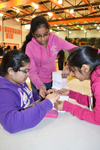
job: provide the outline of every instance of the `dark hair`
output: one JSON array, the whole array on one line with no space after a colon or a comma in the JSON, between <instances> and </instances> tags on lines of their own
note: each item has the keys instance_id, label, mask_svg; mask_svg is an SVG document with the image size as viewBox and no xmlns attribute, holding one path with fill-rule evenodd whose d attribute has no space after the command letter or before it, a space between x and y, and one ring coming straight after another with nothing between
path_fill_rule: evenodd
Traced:
<instances>
[{"instance_id":1,"label":"dark hair","mask_svg":"<svg viewBox=\"0 0 100 150\"><path fill-rule=\"evenodd\" d=\"M98 49L95 48L90 46L83 46L79 47L73 50L68 57L68 63L69 67L77 67L80 72L81 72L80 70L83 64L86 64L90 66L90 73L92 73L99 64L100 66L100 54L98 53Z\"/></svg>"},{"instance_id":2,"label":"dark hair","mask_svg":"<svg viewBox=\"0 0 100 150\"><path fill-rule=\"evenodd\" d=\"M15 47L14 45L13 49L17 49L16 45Z\"/></svg>"},{"instance_id":3,"label":"dark hair","mask_svg":"<svg viewBox=\"0 0 100 150\"><path fill-rule=\"evenodd\" d=\"M29 62L30 62L30 60L28 56L22 52L21 52L17 50L13 50L15 51L10 51L4 55L2 62L0 66L0 75L4 77L7 73L9 67L10 67L16 72L20 69L18 68L25 66L26 63Z\"/></svg>"},{"instance_id":4,"label":"dark hair","mask_svg":"<svg viewBox=\"0 0 100 150\"><path fill-rule=\"evenodd\" d=\"M36 16L38 17L33 18L31 22L31 26L29 34L26 36L26 40L25 40L23 45L21 49L21 51L25 52L26 46L28 42L30 42L33 36L32 33L33 35L35 31L41 27L41 25L45 25L46 28L49 29L49 25L47 19L45 17L41 16Z\"/></svg>"},{"instance_id":5,"label":"dark hair","mask_svg":"<svg viewBox=\"0 0 100 150\"><path fill-rule=\"evenodd\" d=\"M10 48L9 44L6 49L10 49Z\"/></svg>"},{"instance_id":6,"label":"dark hair","mask_svg":"<svg viewBox=\"0 0 100 150\"><path fill-rule=\"evenodd\" d=\"M3 54L3 50L1 46L0 47L0 56L4 55Z\"/></svg>"}]
</instances>

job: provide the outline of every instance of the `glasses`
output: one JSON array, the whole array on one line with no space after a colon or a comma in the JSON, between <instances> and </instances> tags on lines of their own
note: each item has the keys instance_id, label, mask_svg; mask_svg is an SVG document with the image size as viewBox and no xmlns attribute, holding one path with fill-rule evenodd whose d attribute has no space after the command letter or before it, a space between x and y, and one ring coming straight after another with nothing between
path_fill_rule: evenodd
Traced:
<instances>
[{"instance_id":1,"label":"glasses","mask_svg":"<svg viewBox=\"0 0 100 150\"><path fill-rule=\"evenodd\" d=\"M47 33L46 33L42 36L43 35L37 35L37 34L33 36L37 39L42 39L42 37L44 37L44 38L48 36L49 36L49 32Z\"/></svg>"},{"instance_id":2,"label":"glasses","mask_svg":"<svg viewBox=\"0 0 100 150\"><path fill-rule=\"evenodd\" d=\"M29 73L30 69L24 70L20 70L20 69L18 70L24 73Z\"/></svg>"}]
</instances>

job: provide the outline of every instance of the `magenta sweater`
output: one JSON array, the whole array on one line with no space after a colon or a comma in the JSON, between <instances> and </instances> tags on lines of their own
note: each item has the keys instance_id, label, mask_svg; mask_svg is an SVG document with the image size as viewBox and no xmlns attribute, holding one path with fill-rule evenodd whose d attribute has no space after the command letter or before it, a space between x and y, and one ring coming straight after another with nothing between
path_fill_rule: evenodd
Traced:
<instances>
[{"instance_id":1,"label":"magenta sweater","mask_svg":"<svg viewBox=\"0 0 100 150\"><path fill-rule=\"evenodd\" d=\"M39 44L34 38L27 44L25 53L29 56L31 62L30 65L30 69L29 76L32 82L38 90L43 83L47 83L51 82L52 78L52 72L56 71L55 60L59 51L63 49L69 52L73 49L77 47L77 46L74 45L59 37L53 33L50 33L48 40L47 49Z\"/></svg>"},{"instance_id":2,"label":"magenta sweater","mask_svg":"<svg viewBox=\"0 0 100 150\"><path fill-rule=\"evenodd\" d=\"M93 72L91 76L91 87L93 94L93 95L94 111L90 111L89 109L83 108L80 106L73 104L69 103L71 102L64 101L63 110L69 112L74 116L77 116L79 119L87 121L94 124L100 125L100 66L98 66ZM90 97L86 95L83 95L79 93L75 92L71 90L70 89L69 96L70 98L75 99L78 103L89 107L90 103Z\"/></svg>"}]
</instances>

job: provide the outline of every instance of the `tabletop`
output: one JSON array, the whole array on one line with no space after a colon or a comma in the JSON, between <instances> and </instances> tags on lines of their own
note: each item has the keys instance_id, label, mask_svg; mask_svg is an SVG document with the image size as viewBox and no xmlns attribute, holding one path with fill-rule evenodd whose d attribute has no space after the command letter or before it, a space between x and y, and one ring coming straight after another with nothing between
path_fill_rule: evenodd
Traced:
<instances>
[{"instance_id":1,"label":"tabletop","mask_svg":"<svg viewBox=\"0 0 100 150\"><path fill-rule=\"evenodd\" d=\"M59 112L58 117L56 118L43 118L43 119L36 127L26 130L19 132L20 133L11 134L4 130L2 126L0 124L0 150L48 150L99 150L100 148L100 127L99 125L95 125L82 120L80 120L76 117L67 112ZM79 92L79 91L84 94L88 94L89 96L90 90L90 81L88 80L82 82L78 81L80 80L74 79L69 82L68 82L67 86L71 89ZM74 100L70 99L68 100L72 102L72 103L76 103Z\"/></svg>"}]
</instances>

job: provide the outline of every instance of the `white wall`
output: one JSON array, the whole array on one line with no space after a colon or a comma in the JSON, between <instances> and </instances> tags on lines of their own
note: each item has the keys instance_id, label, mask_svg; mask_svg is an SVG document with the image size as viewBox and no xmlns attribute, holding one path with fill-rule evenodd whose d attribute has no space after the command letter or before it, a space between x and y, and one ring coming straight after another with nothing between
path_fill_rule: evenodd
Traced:
<instances>
[{"instance_id":1,"label":"white wall","mask_svg":"<svg viewBox=\"0 0 100 150\"><path fill-rule=\"evenodd\" d=\"M11 20L7 20L3 21L4 28L5 26L18 29L22 30L21 29L21 23L16 21L17 20L12 19ZM4 41L8 43L8 42L15 43L21 43L21 35L19 34L13 34L13 39L9 39L9 37L7 40L6 36L6 32L4 32Z\"/></svg>"},{"instance_id":2,"label":"white wall","mask_svg":"<svg viewBox=\"0 0 100 150\"><path fill-rule=\"evenodd\" d=\"M85 32L83 31L70 31L72 32L68 34L68 38L85 38Z\"/></svg>"},{"instance_id":3,"label":"white wall","mask_svg":"<svg viewBox=\"0 0 100 150\"><path fill-rule=\"evenodd\" d=\"M25 29L25 27L23 26L21 26L21 22L17 22L15 19L5 20L3 22L1 16L0 19L0 24L2 27L2 31L0 31L0 43L4 42L7 43L12 43L13 44L14 43L19 44L19 49L22 45L23 41L24 41L27 34L28 34L29 30ZM11 28L17 29L23 32L20 33L22 34L13 33L13 39L6 38L5 26Z\"/></svg>"},{"instance_id":4,"label":"white wall","mask_svg":"<svg viewBox=\"0 0 100 150\"><path fill-rule=\"evenodd\" d=\"M93 31L87 31L87 38L100 38L100 32L96 30L91 30Z\"/></svg>"},{"instance_id":5,"label":"white wall","mask_svg":"<svg viewBox=\"0 0 100 150\"><path fill-rule=\"evenodd\" d=\"M71 31L71 33L67 33L66 36L69 38L100 38L100 32L96 30L93 30L89 31L89 29L86 33L83 31ZM60 32L59 31L59 35L60 37ZM65 32L63 35L64 36L65 36ZM62 33L61 35L62 37Z\"/></svg>"},{"instance_id":6,"label":"white wall","mask_svg":"<svg viewBox=\"0 0 100 150\"><path fill-rule=\"evenodd\" d=\"M61 32L54 32L56 35L64 39L65 39L66 35L68 38L68 32L64 31L59 31Z\"/></svg>"}]
</instances>

